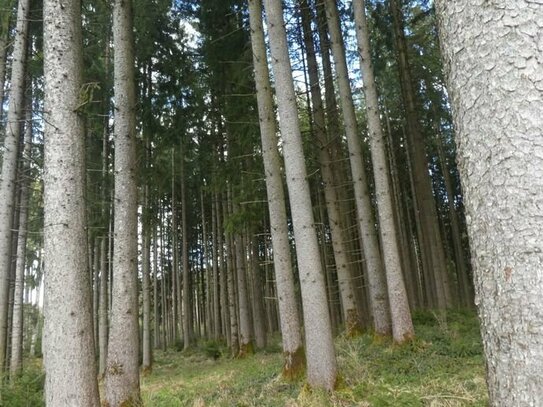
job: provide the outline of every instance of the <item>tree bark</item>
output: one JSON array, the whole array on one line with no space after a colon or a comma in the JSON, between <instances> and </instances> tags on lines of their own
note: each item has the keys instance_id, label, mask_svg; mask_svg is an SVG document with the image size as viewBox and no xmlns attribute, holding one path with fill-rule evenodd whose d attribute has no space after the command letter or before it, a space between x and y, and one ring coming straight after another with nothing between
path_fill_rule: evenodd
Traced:
<instances>
[{"instance_id":1,"label":"tree bark","mask_svg":"<svg viewBox=\"0 0 543 407\"><path fill-rule=\"evenodd\" d=\"M149 186L145 184L143 194L142 239L142 327L143 331L142 338L142 368L143 372L148 373L152 370L152 355L151 318L151 295L150 272L151 262L150 258L151 250L151 225L149 203ZM150 144L148 141L147 148L150 149ZM149 162L149 157L146 158Z\"/></svg>"},{"instance_id":2,"label":"tree bark","mask_svg":"<svg viewBox=\"0 0 543 407\"><path fill-rule=\"evenodd\" d=\"M191 345L193 340L193 322L192 307L193 303L192 298L192 294L191 273L188 258L189 253L188 248L188 233L186 200L186 183L184 165L184 156L185 152L184 143L182 140L181 145L180 173L181 183L181 205L182 247L183 280L182 289L183 317L183 328L184 350L188 349ZM178 289L179 294L182 291ZM181 303L181 298L178 299ZM179 316L181 319L181 312Z\"/></svg>"},{"instance_id":3,"label":"tree bark","mask_svg":"<svg viewBox=\"0 0 543 407\"><path fill-rule=\"evenodd\" d=\"M105 399L108 407L115 407L140 403L139 366L139 342L137 258L137 218L136 157L136 97L134 71L132 0L115 0L113 7L114 79L115 115L114 135L115 139L115 155L114 240L113 269L114 275L112 287L111 322L105 383Z\"/></svg>"},{"instance_id":4,"label":"tree bark","mask_svg":"<svg viewBox=\"0 0 543 407\"><path fill-rule=\"evenodd\" d=\"M14 43L11 79L11 91L10 95L2 164L2 170L0 174L0 372L4 371L4 365L6 361L6 354L8 334L9 282L10 278L11 262L12 233L14 210L20 130L20 123L23 118L25 77L25 70L27 54L27 45L29 0L20 0L18 5L16 29Z\"/></svg>"},{"instance_id":5,"label":"tree bark","mask_svg":"<svg viewBox=\"0 0 543 407\"><path fill-rule=\"evenodd\" d=\"M402 271L400 253L398 245L398 233L394 215L392 189L390 183L386 154L385 142L381 126L377 90L371 58L368 24L367 24L364 0L353 0L353 6L361 71L364 79L363 89L365 97L367 118L373 169L379 226L382 247L391 317L393 338L396 343L401 343L414 337L414 330Z\"/></svg>"},{"instance_id":6,"label":"tree bark","mask_svg":"<svg viewBox=\"0 0 543 407\"><path fill-rule=\"evenodd\" d=\"M467 223L472 255L477 303L487 364L487 380L491 406L543 406L543 377L540 370L543 365L543 282L541 277L543 229L541 206L543 199L543 106L541 99L543 84L541 53L541 29L537 27L543 19L543 7L535 2L524 1L496 2L459 0L454 2L439 0L436 4L444 63L453 109L453 118L457 134L458 160L465 201Z\"/></svg>"},{"instance_id":7,"label":"tree bark","mask_svg":"<svg viewBox=\"0 0 543 407\"><path fill-rule=\"evenodd\" d=\"M14 4L14 0L4 1L3 8L6 10L0 18L0 122L3 117L4 89L6 74L6 63L8 47L10 23L11 11ZM3 138L4 134L0 133L0 145L3 145ZM1 155L0 157L0 163L1 161Z\"/></svg>"},{"instance_id":8,"label":"tree bark","mask_svg":"<svg viewBox=\"0 0 543 407\"><path fill-rule=\"evenodd\" d=\"M311 13L307 0L301 0L299 4L301 13L305 47L307 58L312 107L313 130L318 144L319 158L325 198L337 275L343 315L345 323L345 331L350 337L362 331L361 321L356 304L356 299L347 254L347 250L343 233L343 224L339 204L332 167L332 160L328 144L323 104L315 49L311 27Z\"/></svg>"},{"instance_id":9,"label":"tree bark","mask_svg":"<svg viewBox=\"0 0 543 407\"><path fill-rule=\"evenodd\" d=\"M336 4L336 0L325 0L327 19L330 32L331 47L335 65L338 83L344 123L350 157L349 158L354 187L357 216L369 287L371 313L372 313L375 332L380 335L389 335L391 327L384 266L381 257L369 191L367 177L364 165L360 140L348 74L344 46Z\"/></svg>"},{"instance_id":10,"label":"tree bark","mask_svg":"<svg viewBox=\"0 0 543 407\"><path fill-rule=\"evenodd\" d=\"M109 314L108 306L109 302L108 287L108 253L107 249L108 237L104 235L100 240L100 292L99 315L99 336L98 340L99 348L99 376L104 377L107 361L107 355L109 322L108 318Z\"/></svg>"},{"instance_id":11,"label":"tree bark","mask_svg":"<svg viewBox=\"0 0 543 407\"><path fill-rule=\"evenodd\" d=\"M45 397L47 406L99 406L99 395L96 377L95 350L93 340L91 290L87 260L86 230L84 146L85 146L83 120L79 112L82 81L82 44L80 2L76 0L62 4L56 1L46 0L44 4L44 50L45 94L44 114L45 118L44 227L44 245L46 269L44 314L45 320L43 343L45 373Z\"/></svg>"},{"instance_id":12,"label":"tree bark","mask_svg":"<svg viewBox=\"0 0 543 407\"><path fill-rule=\"evenodd\" d=\"M250 320L249 301L247 285L246 256L246 249L241 232L236 232L233 236L233 241L235 253L236 263L237 291L238 295L237 297L239 306L238 308L239 314L239 350L238 357L243 357L254 352L254 347ZM234 205L235 213L239 212L239 205Z\"/></svg>"},{"instance_id":13,"label":"tree bark","mask_svg":"<svg viewBox=\"0 0 543 407\"><path fill-rule=\"evenodd\" d=\"M337 379L337 365L333 343L331 322L326 301L326 288L314 221L313 210L307 176L294 88L281 2L265 0L272 64L275 80L285 165L298 263L305 327L305 337L307 353L307 369L308 381L311 386L320 387L331 390L335 387Z\"/></svg>"},{"instance_id":14,"label":"tree bark","mask_svg":"<svg viewBox=\"0 0 543 407\"><path fill-rule=\"evenodd\" d=\"M249 9L251 28L251 40L259 116L262 149L266 178L266 185L270 226L273 251L273 263L278 295L278 302L281 326L284 361L283 370L284 377L295 377L303 368L303 348L300 317L298 310L295 291L293 270L288 233L288 225L280 159L277 147L278 143L272 92L267 61L262 18L262 0L249 0Z\"/></svg>"},{"instance_id":15,"label":"tree bark","mask_svg":"<svg viewBox=\"0 0 543 407\"><path fill-rule=\"evenodd\" d=\"M20 199L18 243L17 251L16 270L13 307L10 369L10 379L15 377L22 371L23 355L23 311L24 279L26 263L26 251L28 219L28 209L30 193L29 188L29 175L31 156L32 134L32 94L28 91L26 104L27 108L26 113L25 135L21 169L19 176Z\"/></svg>"}]
</instances>

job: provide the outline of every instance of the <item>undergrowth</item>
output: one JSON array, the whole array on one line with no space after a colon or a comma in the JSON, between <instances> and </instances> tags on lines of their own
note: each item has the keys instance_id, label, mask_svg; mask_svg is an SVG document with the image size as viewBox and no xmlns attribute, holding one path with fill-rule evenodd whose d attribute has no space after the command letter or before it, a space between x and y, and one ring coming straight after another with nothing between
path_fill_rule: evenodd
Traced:
<instances>
[{"instance_id":1,"label":"undergrowth","mask_svg":"<svg viewBox=\"0 0 543 407\"><path fill-rule=\"evenodd\" d=\"M364 407L454 407L459 406L482 407L487 405L483 357L477 318L470 312L450 311L445 314L430 312L418 312L413 316L417 338L406 345L398 346L367 333L354 338L339 337L335 340L340 374L339 387L333 394L309 388L303 380L288 382L281 378L282 359L279 338L270 341L271 345L266 349L244 359L233 359L225 345L215 342L203 342L199 347L181 352L174 348L156 353L152 373L142 376L142 396L145 407L206 407L210 406L327 407L357 406ZM0 385L1 407L38 407L43 405L43 375L37 363L27 364L24 374L13 383Z\"/></svg>"},{"instance_id":2,"label":"undergrowth","mask_svg":"<svg viewBox=\"0 0 543 407\"><path fill-rule=\"evenodd\" d=\"M318 407L333 406L390 407L413 406L448 407L465 406L482 407L487 405L486 387L484 379L484 365L477 317L471 312L450 311L445 314L429 312L418 312L413 316L417 338L406 345L398 346L367 333L355 338L340 337L336 341L339 368L341 375L339 389L332 394L310 389L303 381L287 382L280 377L281 365L281 353L276 341L271 349L241 360L229 358L227 349L219 349L223 357L213 358L208 349L216 350L217 344L206 344L201 351L185 355L171 351L158 354L153 374L143 379L142 388L144 403L150 407L259 406Z\"/></svg>"}]
</instances>

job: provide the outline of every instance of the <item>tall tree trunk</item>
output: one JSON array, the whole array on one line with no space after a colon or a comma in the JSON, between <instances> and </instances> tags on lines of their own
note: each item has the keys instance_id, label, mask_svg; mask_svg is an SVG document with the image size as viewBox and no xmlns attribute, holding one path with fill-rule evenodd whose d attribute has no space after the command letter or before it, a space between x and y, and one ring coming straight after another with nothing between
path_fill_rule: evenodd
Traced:
<instances>
[{"instance_id":1,"label":"tall tree trunk","mask_svg":"<svg viewBox=\"0 0 543 407\"><path fill-rule=\"evenodd\" d=\"M12 329L10 369L10 378L13 378L21 372L23 359L22 355L23 339L23 310L24 280L26 261L26 252L28 217L28 209L30 192L29 189L29 175L31 156L32 134L32 93L27 91L25 135L21 169L19 177L20 199L18 243L17 252L14 298L12 324Z\"/></svg>"},{"instance_id":2,"label":"tall tree trunk","mask_svg":"<svg viewBox=\"0 0 543 407\"><path fill-rule=\"evenodd\" d=\"M107 361L108 333L109 328L108 319L109 314L108 306L109 302L108 287L108 250L107 252L108 241L107 234L100 239L100 293L99 316L99 368L98 372L100 377L104 377Z\"/></svg>"},{"instance_id":3,"label":"tall tree trunk","mask_svg":"<svg viewBox=\"0 0 543 407\"><path fill-rule=\"evenodd\" d=\"M219 298L219 261L218 238L217 234L219 233L217 225L217 198L215 193L213 193L212 204L212 271L213 305L213 339L216 340L220 339L221 329L220 303Z\"/></svg>"},{"instance_id":4,"label":"tall tree trunk","mask_svg":"<svg viewBox=\"0 0 543 407\"><path fill-rule=\"evenodd\" d=\"M236 261L236 271L238 295L237 297L239 306L238 308L239 314L239 350L238 357L242 357L254 352L254 348L250 318L249 300L247 284L246 255L246 248L242 234L239 231L234 234L233 239ZM234 214L239 213L239 207L236 203L234 206Z\"/></svg>"},{"instance_id":5,"label":"tall tree trunk","mask_svg":"<svg viewBox=\"0 0 543 407\"><path fill-rule=\"evenodd\" d=\"M249 7L251 30L251 39L259 115L262 149L266 178L266 185L271 235L273 250L273 262L278 295L278 302L281 326L284 361L283 370L284 377L294 377L303 369L304 359L302 338L300 330L301 326L301 320L298 310L295 291L293 270L288 233L288 225L280 159L277 147L278 143L272 92L267 61L262 19L262 0L249 0Z\"/></svg>"},{"instance_id":6,"label":"tall tree trunk","mask_svg":"<svg viewBox=\"0 0 543 407\"><path fill-rule=\"evenodd\" d=\"M224 238L225 242L225 270L227 294L228 319L228 335L230 339L229 346L230 347L232 356L237 356L239 349L239 337L238 314L236 308L236 284L235 255L233 238L231 232L225 232ZM230 201L231 197L230 190L222 196L227 198L223 205L223 220L226 221L232 214ZM225 228L224 222L222 227Z\"/></svg>"},{"instance_id":7,"label":"tall tree trunk","mask_svg":"<svg viewBox=\"0 0 543 407\"><path fill-rule=\"evenodd\" d=\"M447 197L449 217L450 223L456 269L459 301L461 305L468 307L473 307L473 303L474 299L472 285L469 276L467 264L469 260L462 243L461 230L458 212L455 203L455 198L453 192L453 183L451 177L450 168L447 164L447 160L443 148L441 136L438 131L436 142L440 165L442 170Z\"/></svg>"},{"instance_id":8,"label":"tall tree trunk","mask_svg":"<svg viewBox=\"0 0 543 407\"><path fill-rule=\"evenodd\" d=\"M250 264L252 279L252 297L253 323L255 338L255 343L258 349L266 348L267 341L265 321L265 313L263 300L264 296L264 281L262 277L262 270L259 261L258 242L254 235L251 240L251 245Z\"/></svg>"},{"instance_id":9,"label":"tall tree trunk","mask_svg":"<svg viewBox=\"0 0 543 407\"><path fill-rule=\"evenodd\" d=\"M182 297L183 305L183 328L184 350L188 349L191 345L193 340L193 333L192 292L191 275L188 257L189 253L188 246L187 204L186 193L186 183L184 165L184 157L185 153L184 144L182 140L181 145L180 174L181 182L181 208L182 238L183 286L183 293ZM179 313L179 317L181 317L181 313Z\"/></svg>"},{"instance_id":10,"label":"tall tree trunk","mask_svg":"<svg viewBox=\"0 0 543 407\"><path fill-rule=\"evenodd\" d=\"M304 314L308 381L311 386L320 387L330 390L335 387L337 378L337 365L333 343L331 322L326 301L326 290L324 276L315 228L312 204L306 170L298 115L286 34L283 17L283 11L281 1L265 0L273 70L275 78L285 165L296 247Z\"/></svg>"},{"instance_id":11,"label":"tall tree trunk","mask_svg":"<svg viewBox=\"0 0 543 407\"><path fill-rule=\"evenodd\" d=\"M2 164L2 170L0 174L0 372L4 371L4 366L6 362L6 354L8 335L9 281L10 281L12 233L16 187L17 168L21 121L24 117L22 114L24 107L25 70L27 54L27 45L29 0L20 0L18 5L16 30L15 34L11 76L11 91L10 95Z\"/></svg>"},{"instance_id":12,"label":"tall tree trunk","mask_svg":"<svg viewBox=\"0 0 543 407\"><path fill-rule=\"evenodd\" d=\"M381 335L389 335L391 326L384 267L379 247L372 207L362 153L361 142L358 132L358 126L356 120L346 61L345 52L337 9L336 0L325 0L327 19L330 34L332 54L334 58L347 141L354 189L358 223L365 262L369 288L371 313L372 313L375 332Z\"/></svg>"},{"instance_id":13,"label":"tall tree trunk","mask_svg":"<svg viewBox=\"0 0 543 407\"><path fill-rule=\"evenodd\" d=\"M45 386L45 397L47 406L99 406L99 396L96 375L95 352L93 340L91 290L87 261L86 213L84 196L85 180L83 119L78 111L82 81L82 46L80 2L76 0L62 4L56 1L46 0L44 4L44 47L45 95L44 114L45 118L44 227L44 247L46 268L44 313L45 321L43 344L46 377Z\"/></svg>"},{"instance_id":14,"label":"tall tree trunk","mask_svg":"<svg viewBox=\"0 0 543 407\"><path fill-rule=\"evenodd\" d=\"M312 17L307 0L300 0L300 7L304 37L304 42L307 55L312 107L313 128L318 144L320 165L331 236L342 308L345 324L346 333L351 336L361 331L361 320L357 310L355 294L349 264L343 230L342 220L332 167L332 159L329 150L325 121L325 117L320 86L319 76L311 23Z\"/></svg>"},{"instance_id":15,"label":"tall tree trunk","mask_svg":"<svg viewBox=\"0 0 543 407\"><path fill-rule=\"evenodd\" d=\"M428 159L426 153L423 132L416 109L416 97L408 59L407 48L403 26L403 18L398 0L390 0L391 13L393 18L394 36L396 44L402 98L404 102L408 129L407 134L407 143L412 165L414 188L414 198L417 202L418 210L416 214L420 221L419 245L424 246L423 255L423 264L428 273L434 273L437 306L442 309L451 306L450 288L448 284L446 261L442 238L440 233L438 215L428 167Z\"/></svg>"},{"instance_id":16,"label":"tall tree trunk","mask_svg":"<svg viewBox=\"0 0 543 407\"><path fill-rule=\"evenodd\" d=\"M368 25L367 24L364 0L354 0L353 4L359 55L362 74L364 78L364 85L363 89L365 97L367 118L375 186L379 226L383 255L392 323L393 338L396 343L401 343L414 337L414 330L405 286L402 271L397 228L394 215L392 189L390 183L386 154L385 142L380 121L379 105L376 85L371 57Z\"/></svg>"},{"instance_id":17,"label":"tall tree trunk","mask_svg":"<svg viewBox=\"0 0 543 407\"><path fill-rule=\"evenodd\" d=\"M153 283L152 287L153 291L153 322L154 326L153 331L153 347L157 350L160 346L160 322L163 317L159 309L159 291L158 264L159 266L158 257L158 235L157 231L158 229L157 222L153 222Z\"/></svg>"},{"instance_id":18,"label":"tall tree trunk","mask_svg":"<svg viewBox=\"0 0 543 407\"><path fill-rule=\"evenodd\" d=\"M436 4L445 67L453 109L453 119L457 132L459 167L463 189L473 264L477 304L481 321L482 338L487 362L487 380L491 406L543 406L543 377L540 370L543 365L543 296L542 264L543 218L540 211L543 198L543 148L542 139L543 117L542 91L541 31L536 25L543 20L543 8L540 4L516 1L501 5L493 2L449 1L438 0Z\"/></svg>"},{"instance_id":19,"label":"tall tree trunk","mask_svg":"<svg viewBox=\"0 0 543 407\"><path fill-rule=\"evenodd\" d=\"M203 253L202 260L203 268L202 273L204 277L205 287L204 293L205 307L205 326L206 338L209 339L213 336L213 321L214 317L213 312L213 299L212 282L213 278L212 269L209 262L208 237L205 206L204 203L204 193L203 188L200 191L201 222L202 226L202 243ZM205 181L201 182L205 185Z\"/></svg>"},{"instance_id":20,"label":"tall tree trunk","mask_svg":"<svg viewBox=\"0 0 543 407\"><path fill-rule=\"evenodd\" d=\"M4 89L6 74L6 63L8 47L10 27L11 10L16 0L7 0L2 4L5 11L0 18L0 122L3 118ZM3 145L3 134L0 133L0 145Z\"/></svg>"},{"instance_id":21,"label":"tall tree trunk","mask_svg":"<svg viewBox=\"0 0 543 407\"><path fill-rule=\"evenodd\" d=\"M134 69L132 0L115 0L113 7L114 79L115 113L115 159L114 242L113 265L114 275L112 288L111 321L105 382L105 399L109 407L115 407L140 403L139 368L139 346L137 244L137 221L136 154L136 99Z\"/></svg>"},{"instance_id":22,"label":"tall tree trunk","mask_svg":"<svg viewBox=\"0 0 543 407\"><path fill-rule=\"evenodd\" d=\"M142 370L147 373L152 370L152 349L151 326L151 295L150 272L151 262L150 258L151 250L151 224L149 204L149 185L144 185L143 200L142 239L142 327L143 331L142 338ZM147 146L149 152L150 144L148 141ZM149 157L147 159L149 163Z\"/></svg>"}]
</instances>

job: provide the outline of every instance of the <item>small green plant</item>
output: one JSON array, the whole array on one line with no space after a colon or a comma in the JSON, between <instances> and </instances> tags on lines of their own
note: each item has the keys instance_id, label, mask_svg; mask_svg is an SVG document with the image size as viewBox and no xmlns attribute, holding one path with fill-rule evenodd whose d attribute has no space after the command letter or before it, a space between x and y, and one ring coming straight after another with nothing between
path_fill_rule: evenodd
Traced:
<instances>
[{"instance_id":1,"label":"small green plant","mask_svg":"<svg viewBox=\"0 0 543 407\"><path fill-rule=\"evenodd\" d=\"M43 390L45 376L41 368L33 363L26 366L21 375L9 381L5 380L0 382L0 406L11 407L36 407L45 406Z\"/></svg>"}]
</instances>

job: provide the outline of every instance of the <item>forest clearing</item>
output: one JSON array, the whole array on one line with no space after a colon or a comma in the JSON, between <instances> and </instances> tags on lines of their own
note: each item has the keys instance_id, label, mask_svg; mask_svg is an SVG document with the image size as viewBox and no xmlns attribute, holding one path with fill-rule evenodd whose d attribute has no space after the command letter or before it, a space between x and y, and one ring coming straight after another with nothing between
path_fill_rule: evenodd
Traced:
<instances>
[{"instance_id":1,"label":"forest clearing","mask_svg":"<svg viewBox=\"0 0 543 407\"><path fill-rule=\"evenodd\" d=\"M1 407L282 406L452 406L543 407L543 0L0 0L0 403Z\"/></svg>"}]
</instances>

